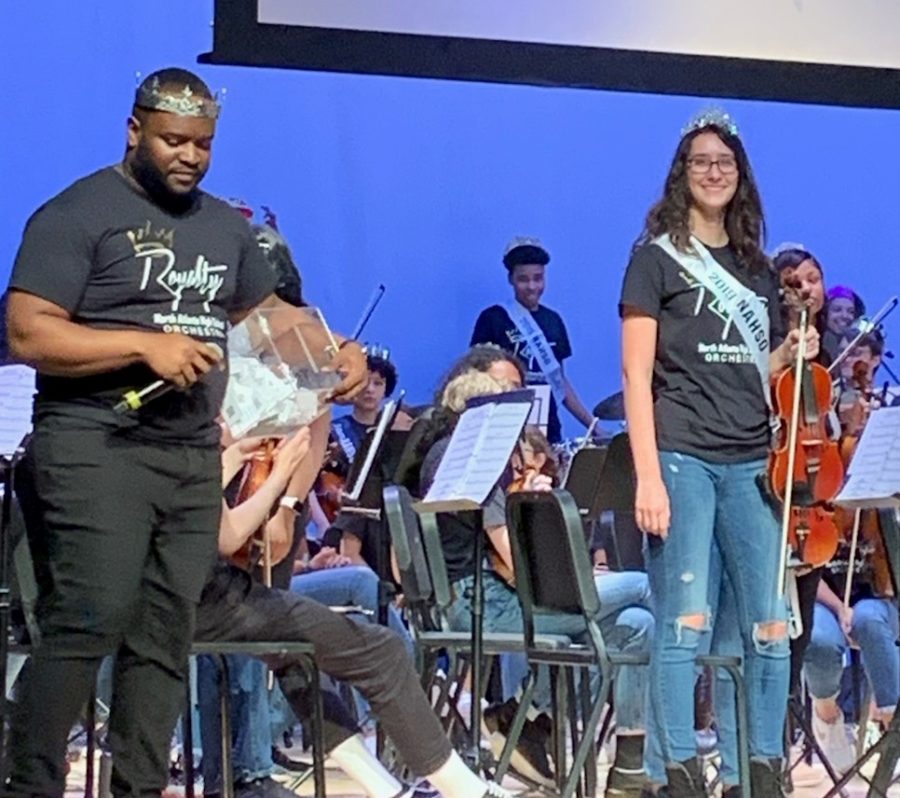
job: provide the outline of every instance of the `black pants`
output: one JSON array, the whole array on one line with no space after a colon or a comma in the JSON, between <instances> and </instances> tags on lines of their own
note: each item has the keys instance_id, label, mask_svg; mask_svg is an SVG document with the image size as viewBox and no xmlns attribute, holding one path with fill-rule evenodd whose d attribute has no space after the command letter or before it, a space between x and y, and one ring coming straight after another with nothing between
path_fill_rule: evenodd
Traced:
<instances>
[{"instance_id":1,"label":"black pants","mask_svg":"<svg viewBox=\"0 0 900 798\"><path fill-rule=\"evenodd\" d=\"M790 695L800 697L801 678L805 655L811 636L815 603L818 588L822 574L822 568L815 568L809 572L796 578L799 608L803 631L799 637L791 639L790 644L791 659L790 682Z\"/></svg>"},{"instance_id":2,"label":"black pants","mask_svg":"<svg viewBox=\"0 0 900 798\"><path fill-rule=\"evenodd\" d=\"M407 765L418 775L424 776L438 769L450 757L451 747L422 689L412 661L401 638L389 629L343 616L312 600L288 591L268 588L252 580L248 574L236 567L220 563L203 593L197 616L196 640L242 642L265 641L308 641L316 647L315 661L322 672L356 687L370 703L376 715ZM304 719L310 715L309 686L301 669L290 660L271 662L285 695L298 717ZM323 696L325 715L325 746L331 750L356 732L352 719L334 694L326 692Z\"/></svg>"},{"instance_id":3,"label":"black pants","mask_svg":"<svg viewBox=\"0 0 900 798\"><path fill-rule=\"evenodd\" d=\"M117 796L158 796L166 784L171 733L183 703L183 682L199 593L214 558L221 503L220 462L217 449L139 442L86 422L52 415L38 421L17 482L39 585L37 616L41 638L12 716L10 735L10 779L3 796L62 796L64 791L66 739L88 696L103 656L116 654L114 689L108 740L113 756L112 792Z\"/></svg>"}]
</instances>

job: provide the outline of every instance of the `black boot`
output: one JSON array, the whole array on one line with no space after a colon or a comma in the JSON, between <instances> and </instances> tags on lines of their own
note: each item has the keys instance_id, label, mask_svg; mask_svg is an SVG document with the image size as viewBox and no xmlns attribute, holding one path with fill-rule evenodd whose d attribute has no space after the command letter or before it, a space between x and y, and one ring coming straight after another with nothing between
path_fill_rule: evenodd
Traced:
<instances>
[{"instance_id":1,"label":"black boot","mask_svg":"<svg viewBox=\"0 0 900 798\"><path fill-rule=\"evenodd\" d=\"M782 759L778 758L770 759L751 759L750 764L751 794L754 798L785 798L785 793L783 787Z\"/></svg>"},{"instance_id":2,"label":"black boot","mask_svg":"<svg viewBox=\"0 0 900 798\"><path fill-rule=\"evenodd\" d=\"M668 783L667 798L705 798L706 792L698 758L694 757L688 760L667 765L666 769Z\"/></svg>"}]
</instances>

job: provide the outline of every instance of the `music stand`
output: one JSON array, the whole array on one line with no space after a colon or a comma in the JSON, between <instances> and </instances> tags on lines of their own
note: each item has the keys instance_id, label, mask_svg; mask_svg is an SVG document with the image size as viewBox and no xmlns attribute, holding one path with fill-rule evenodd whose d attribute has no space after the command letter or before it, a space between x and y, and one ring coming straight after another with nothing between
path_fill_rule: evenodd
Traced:
<instances>
[{"instance_id":1,"label":"music stand","mask_svg":"<svg viewBox=\"0 0 900 798\"><path fill-rule=\"evenodd\" d=\"M356 454L347 477L348 490L342 496L341 512L365 517L367 523L380 523L382 517L383 487L390 482L408 436L407 431L394 431L390 429L398 414L403 396L402 391L397 399L385 404L375 427L367 433ZM394 583L390 573L390 546L388 536L381 530L377 541L376 572L379 579L378 602L378 623L386 626L388 621L388 609L395 593Z\"/></svg>"},{"instance_id":2,"label":"music stand","mask_svg":"<svg viewBox=\"0 0 900 798\"><path fill-rule=\"evenodd\" d=\"M482 713L480 700L483 690L482 664L484 644L484 578L485 536L483 524L483 509L495 489L521 436L534 399L534 392L528 388L506 393L473 397L467 401L465 410L455 428L431 486L423 500L413 506L418 513L433 513L467 511L475 516L473 593L471 601L471 668L470 747L465 755L475 770L484 770L486 763L480 744ZM507 411L494 431L495 417L491 411L492 404L496 410L503 406Z\"/></svg>"},{"instance_id":3,"label":"music stand","mask_svg":"<svg viewBox=\"0 0 900 798\"><path fill-rule=\"evenodd\" d=\"M3 491L0 513L0 684L4 688L3 709L0 713L0 777L5 778L6 773L5 716L6 699L5 694L7 676L11 609L10 562L12 550L11 540L12 530L12 504L16 468L23 454L23 444L31 429L31 411L35 382L35 372L27 366L9 365L0 369L0 459Z\"/></svg>"},{"instance_id":4,"label":"music stand","mask_svg":"<svg viewBox=\"0 0 900 798\"><path fill-rule=\"evenodd\" d=\"M603 512L612 512L613 516L633 513L635 485L633 460L627 433L621 433L613 437L607 446L587 447L577 452L573 458L564 486L573 496L585 520L598 523ZM623 559L614 520L610 538L617 569L621 569Z\"/></svg>"}]
</instances>

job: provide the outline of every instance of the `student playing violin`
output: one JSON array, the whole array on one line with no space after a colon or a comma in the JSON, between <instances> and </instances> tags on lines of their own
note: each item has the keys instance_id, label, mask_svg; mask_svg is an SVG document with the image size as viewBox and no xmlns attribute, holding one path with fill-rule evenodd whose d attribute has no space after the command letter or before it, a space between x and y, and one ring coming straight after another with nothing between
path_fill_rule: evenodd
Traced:
<instances>
[{"instance_id":1,"label":"student playing violin","mask_svg":"<svg viewBox=\"0 0 900 798\"><path fill-rule=\"evenodd\" d=\"M873 720L883 727L891 721L900 693L900 653L895 642L900 634L895 587L886 556L881 525L890 521L881 511L865 510L860 513L856 547L852 544L855 513L841 509L838 514L843 535L836 557L825 567L818 592L811 638L805 659L806 682L813 699L812 727L816 737L835 769L845 771L852 765L854 758L844 723L844 716L837 700L845 655L850 646L861 649L863 665L874 695ZM861 339L842 365L846 386L839 406L843 428L842 451L850 458L873 405L870 389L884 343L879 333L869 333Z\"/></svg>"}]
</instances>

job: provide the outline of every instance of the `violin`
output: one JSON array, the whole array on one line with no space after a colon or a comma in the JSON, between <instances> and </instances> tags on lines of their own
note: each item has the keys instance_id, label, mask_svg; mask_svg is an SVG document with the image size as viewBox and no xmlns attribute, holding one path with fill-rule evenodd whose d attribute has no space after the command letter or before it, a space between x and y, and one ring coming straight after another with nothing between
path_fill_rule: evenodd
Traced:
<instances>
[{"instance_id":1,"label":"violin","mask_svg":"<svg viewBox=\"0 0 900 798\"><path fill-rule=\"evenodd\" d=\"M286 558L291 551L292 539L277 544L272 542L266 530L266 521L249 538L242 547L232 554L232 562L248 571L259 565L263 571L263 579L266 586L271 586L271 569ZM250 498L264 483L271 473L274 462L274 454L278 440L270 437L264 441L244 466L236 501L236 506Z\"/></svg>"},{"instance_id":2,"label":"violin","mask_svg":"<svg viewBox=\"0 0 900 798\"><path fill-rule=\"evenodd\" d=\"M340 511L350 465L338 442L332 439L327 448L324 462L316 479L313 489L322 510L329 522L333 523Z\"/></svg>"},{"instance_id":3,"label":"violin","mask_svg":"<svg viewBox=\"0 0 900 798\"><path fill-rule=\"evenodd\" d=\"M773 391L774 404L781 422L781 439L770 455L768 470L769 483L772 493L783 502L783 553L789 547L802 562L817 568L831 560L837 548L839 535L828 503L836 496L843 482L844 470L837 443L830 438L826 425L826 419L832 407L832 382L828 371L820 365L806 360L803 343L809 324L809 311L804 301L800 313L801 342L795 367L784 370L776 379Z\"/></svg>"}]
</instances>

